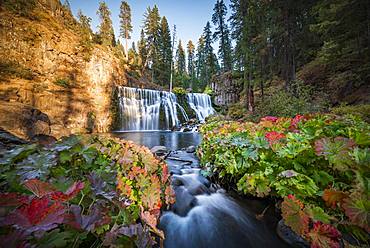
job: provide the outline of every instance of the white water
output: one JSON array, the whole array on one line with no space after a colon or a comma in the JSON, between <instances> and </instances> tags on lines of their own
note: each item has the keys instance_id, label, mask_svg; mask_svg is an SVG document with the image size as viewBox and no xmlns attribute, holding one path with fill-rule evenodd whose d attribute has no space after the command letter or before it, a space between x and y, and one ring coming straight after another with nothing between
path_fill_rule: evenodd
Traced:
<instances>
[{"instance_id":1,"label":"white water","mask_svg":"<svg viewBox=\"0 0 370 248\"><path fill-rule=\"evenodd\" d=\"M212 103L211 98L209 95L201 93L188 93L187 96L188 102L191 108L195 111L197 119L202 123L205 121L205 118L215 113L215 111L212 106Z\"/></svg>"},{"instance_id":2,"label":"white water","mask_svg":"<svg viewBox=\"0 0 370 248\"><path fill-rule=\"evenodd\" d=\"M119 103L121 122L121 130L150 130L169 129L179 124L179 120L177 114L177 100L175 94L163 91L123 87L119 87ZM160 115L163 110L165 118L165 127L160 127Z\"/></svg>"}]
</instances>

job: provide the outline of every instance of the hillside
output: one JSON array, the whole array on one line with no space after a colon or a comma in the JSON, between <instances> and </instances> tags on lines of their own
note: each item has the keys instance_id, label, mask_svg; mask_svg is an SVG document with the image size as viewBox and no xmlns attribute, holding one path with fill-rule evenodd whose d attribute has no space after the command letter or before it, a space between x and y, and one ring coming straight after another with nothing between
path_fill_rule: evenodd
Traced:
<instances>
[{"instance_id":1,"label":"hillside","mask_svg":"<svg viewBox=\"0 0 370 248\"><path fill-rule=\"evenodd\" d=\"M57 137L71 133L91 131L104 132L108 131L114 118L111 110L114 85L124 85L126 81L125 74L118 58L110 47L94 44L87 46L83 42L82 30L69 11L62 6L58 0L39 0L37 1L16 1L19 4L12 4L13 1L2 1L0 11L0 126L9 131L24 138L30 138L37 134L50 134Z\"/></svg>"}]
</instances>

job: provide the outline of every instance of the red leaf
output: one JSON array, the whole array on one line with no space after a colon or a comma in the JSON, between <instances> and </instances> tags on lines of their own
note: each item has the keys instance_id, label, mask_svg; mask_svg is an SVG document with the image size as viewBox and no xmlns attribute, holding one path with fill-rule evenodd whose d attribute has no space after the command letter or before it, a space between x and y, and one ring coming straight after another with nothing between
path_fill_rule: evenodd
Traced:
<instances>
[{"instance_id":1,"label":"red leaf","mask_svg":"<svg viewBox=\"0 0 370 248\"><path fill-rule=\"evenodd\" d=\"M65 210L64 207L57 203L49 204L51 203L48 198L44 197L45 198L34 198L30 203L19 208L10 214L4 219L0 225L5 226L15 225L19 228L26 230L29 234L35 231L46 231L50 230L54 228L59 224L63 223Z\"/></svg>"},{"instance_id":2,"label":"red leaf","mask_svg":"<svg viewBox=\"0 0 370 248\"><path fill-rule=\"evenodd\" d=\"M307 119L303 116L298 114L293 118L291 119L291 123L289 128L290 130L294 130L297 129L298 125L299 122L305 119Z\"/></svg>"},{"instance_id":3,"label":"red leaf","mask_svg":"<svg viewBox=\"0 0 370 248\"><path fill-rule=\"evenodd\" d=\"M0 207L16 207L21 205L26 204L29 202L29 198L28 196L24 196L17 193L0 193Z\"/></svg>"},{"instance_id":4,"label":"red leaf","mask_svg":"<svg viewBox=\"0 0 370 248\"><path fill-rule=\"evenodd\" d=\"M55 191L55 188L51 185L49 183L43 182L37 179L30 179L32 180L27 180L24 184L25 187L38 197L41 198Z\"/></svg>"},{"instance_id":5,"label":"red leaf","mask_svg":"<svg viewBox=\"0 0 370 248\"><path fill-rule=\"evenodd\" d=\"M55 192L51 193L51 199L55 200L56 201L68 201L74 198L84 187L84 183L79 181L77 182L75 182L65 193L61 192Z\"/></svg>"},{"instance_id":6,"label":"red leaf","mask_svg":"<svg viewBox=\"0 0 370 248\"><path fill-rule=\"evenodd\" d=\"M340 232L334 227L328 224L324 224L318 221L314 223L313 229L311 229L307 236L311 242L311 248L340 248L340 245L339 240L341 236Z\"/></svg>"},{"instance_id":7,"label":"red leaf","mask_svg":"<svg viewBox=\"0 0 370 248\"><path fill-rule=\"evenodd\" d=\"M286 137L285 136L283 133L275 132L277 131L270 131L272 132L267 132L265 135L265 137L268 141L270 145L274 144L275 143L281 139Z\"/></svg>"},{"instance_id":8,"label":"red leaf","mask_svg":"<svg viewBox=\"0 0 370 248\"><path fill-rule=\"evenodd\" d=\"M261 117L261 121L266 121L275 122L279 119L277 117L271 116L266 116L262 118Z\"/></svg>"},{"instance_id":9,"label":"red leaf","mask_svg":"<svg viewBox=\"0 0 370 248\"><path fill-rule=\"evenodd\" d=\"M337 205L342 203L344 199L348 197L348 194L342 191L338 191L333 189L325 189L322 197L325 202L326 206L333 208L333 209L337 207Z\"/></svg>"},{"instance_id":10,"label":"red leaf","mask_svg":"<svg viewBox=\"0 0 370 248\"><path fill-rule=\"evenodd\" d=\"M161 179L162 183L166 183L170 175L169 173L167 164L163 163L162 164L162 174Z\"/></svg>"}]
</instances>

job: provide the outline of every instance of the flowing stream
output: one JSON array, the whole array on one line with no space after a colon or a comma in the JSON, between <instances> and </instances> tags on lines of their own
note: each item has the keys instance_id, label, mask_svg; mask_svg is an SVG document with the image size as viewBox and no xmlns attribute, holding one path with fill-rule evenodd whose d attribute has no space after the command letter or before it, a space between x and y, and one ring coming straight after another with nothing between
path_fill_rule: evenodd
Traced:
<instances>
[{"instance_id":1,"label":"flowing stream","mask_svg":"<svg viewBox=\"0 0 370 248\"><path fill-rule=\"evenodd\" d=\"M221 188L209 182L200 172L199 161L194 152L189 150L189 145L197 146L202 140L199 133L164 132L137 132L127 133L115 133L116 136L133 141L140 145L144 145L150 148L157 145L164 145L173 152L166 159L172 175L172 183L176 196L176 203L167 211L161 215L159 227L165 232L164 248L171 248L203 248L213 247L217 248L240 247L289 247L277 237L275 230L277 220L272 217L274 213L272 206L272 213L268 214L261 220L256 220L256 214L261 213L265 206L255 209L256 203L251 200L236 201Z\"/></svg>"}]
</instances>

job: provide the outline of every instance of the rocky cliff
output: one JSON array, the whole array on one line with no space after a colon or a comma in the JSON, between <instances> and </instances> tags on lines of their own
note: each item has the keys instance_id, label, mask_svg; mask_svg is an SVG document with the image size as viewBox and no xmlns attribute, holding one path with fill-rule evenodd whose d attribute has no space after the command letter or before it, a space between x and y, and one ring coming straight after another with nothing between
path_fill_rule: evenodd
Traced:
<instances>
[{"instance_id":1,"label":"rocky cliff","mask_svg":"<svg viewBox=\"0 0 370 248\"><path fill-rule=\"evenodd\" d=\"M233 78L232 72L227 72L213 77L212 80L211 84L211 88L213 92L214 102L215 105L221 107L227 107L240 101L240 97L242 90L242 86L240 80Z\"/></svg>"},{"instance_id":2,"label":"rocky cliff","mask_svg":"<svg viewBox=\"0 0 370 248\"><path fill-rule=\"evenodd\" d=\"M49 134L58 137L72 133L89 131L104 132L108 131L114 118L112 111L114 104L114 86L126 84L125 75L119 60L111 48L93 44L87 49L83 44L78 25L69 12L62 7L58 0L37 0L33 6L25 13L4 4L0 5L0 127L17 135L28 139L38 134Z\"/></svg>"}]
</instances>

